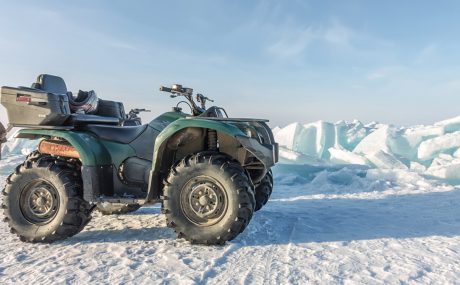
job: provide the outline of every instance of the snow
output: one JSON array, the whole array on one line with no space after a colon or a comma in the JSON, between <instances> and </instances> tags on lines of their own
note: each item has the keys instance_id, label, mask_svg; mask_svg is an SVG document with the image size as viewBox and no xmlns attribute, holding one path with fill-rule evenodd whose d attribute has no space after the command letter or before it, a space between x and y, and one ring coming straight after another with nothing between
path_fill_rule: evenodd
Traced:
<instances>
[{"instance_id":1,"label":"snow","mask_svg":"<svg viewBox=\"0 0 460 285\"><path fill-rule=\"evenodd\" d=\"M305 163L321 165L347 164L366 165L371 168L384 169L410 169L431 178L454 184L460 183L460 173L459 168L460 160L441 158L445 155L455 158L460 158L460 116L425 126L421 125L408 127L399 127L374 122L366 125L356 120L352 122L340 121L336 123L330 123L322 121L307 124L293 123L284 128L276 127L274 132L275 140L279 142L283 150L279 152L283 163L301 164Z\"/></svg>"},{"instance_id":2,"label":"snow","mask_svg":"<svg viewBox=\"0 0 460 285\"><path fill-rule=\"evenodd\" d=\"M460 277L460 188L425 178L416 173L405 170L383 170L351 165L337 166L279 165L275 167L275 187L272 198L262 210L256 213L247 229L236 239L221 247L197 246L176 238L172 230L168 229L158 206L148 206L128 215L103 216L95 212L93 219L81 233L64 241L51 244L29 244L21 242L9 232L5 223L0 223L0 284L56 283L99 284L150 284L154 283L181 284L355 284L436 283L441 284L456 283ZM1 181L23 157L19 156L2 164Z\"/></svg>"},{"instance_id":3,"label":"snow","mask_svg":"<svg viewBox=\"0 0 460 285\"><path fill-rule=\"evenodd\" d=\"M64 241L51 244L30 244L21 242L10 233L5 223L0 223L0 284L56 283L99 284L305 284L455 284L460 278L460 149L453 138L460 129L457 125L460 119L452 119L426 126L400 127L375 123L365 125L359 121L331 123L293 124L285 128L275 128L274 133L280 144L281 163L274 168L275 187L271 199L263 209L256 213L246 230L234 240L223 246L210 247L194 245L176 237L172 230L167 228L158 205L145 207L129 215L103 216L94 211L93 219L81 233ZM0 161L0 186L32 146L26 143L10 140L5 160ZM423 152L423 160L417 156Z\"/></svg>"},{"instance_id":4,"label":"snow","mask_svg":"<svg viewBox=\"0 0 460 285\"><path fill-rule=\"evenodd\" d=\"M382 150L378 150L380 151L373 152L367 155L366 156L366 157L375 167L383 169L408 169L408 167L391 154L386 152Z\"/></svg>"},{"instance_id":5,"label":"snow","mask_svg":"<svg viewBox=\"0 0 460 285\"><path fill-rule=\"evenodd\" d=\"M389 145L389 141L391 134L390 135L391 130L389 126L384 126L374 131L362 139L359 143L352 151L359 154L371 154L377 151L381 151L388 152L390 151Z\"/></svg>"},{"instance_id":6,"label":"snow","mask_svg":"<svg viewBox=\"0 0 460 285\"><path fill-rule=\"evenodd\" d=\"M447 132L451 132L460 131L460 116L453 118L442 121L435 123L435 126L439 126L444 128Z\"/></svg>"},{"instance_id":7,"label":"snow","mask_svg":"<svg viewBox=\"0 0 460 285\"><path fill-rule=\"evenodd\" d=\"M360 155L341 148L329 148L330 157L330 161L334 163L341 164L352 164L365 165L369 164L369 161L364 157Z\"/></svg>"},{"instance_id":8,"label":"snow","mask_svg":"<svg viewBox=\"0 0 460 285\"><path fill-rule=\"evenodd\" d=\"M19 129L14 128L8 135L7 138L8 141L2 145L1 153L1 157L4 158L9 156L26 155L36 149L38 144L37 140L19 139L15 137Z\"/></svg>"},{"instance_id":9,"label":"snow","mask_svg":"<svg viewBox=\"0 0 460 285\"><path fill-rule=\"evenodd\" d=\"M460 146L460 132L456 132L448 134L427 140L421 143L418 149L418 158L421 160L428 160L434 158L441 153L445 152L457 150Z\"/></svg>"}]
</instances>

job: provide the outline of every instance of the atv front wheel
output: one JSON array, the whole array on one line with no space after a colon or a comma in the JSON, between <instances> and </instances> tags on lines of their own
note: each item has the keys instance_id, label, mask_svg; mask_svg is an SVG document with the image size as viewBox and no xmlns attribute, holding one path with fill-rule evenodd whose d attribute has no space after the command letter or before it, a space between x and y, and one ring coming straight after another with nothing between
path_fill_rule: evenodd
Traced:
<instances>
[{"instance_id":1,"label":"atv front wheel","mask_svg":"<svg viewBox=\"0 0 460 285\"><path fill-rule=\"evenodd\" d=\"M103 214L104 215L125 214L133 212L137 210L142 206L138 204L131 204L113 203L109 203L105 202L103 203L98 203L97 206L97 210Z\"/></svg>"},{"instance_id":2,"label":"atv front wheel","mask_svg":"<svg viewBox=\"0 0 460 285\"><path fill-rule=\"evenodd\" d=\"M82 183L80 175L76 168L65 161L54 158L47 155L41 157L36 155L31 156L8 177L6 186L2 192L3 196L2 208L4 209L5 220L9 225L11 232L17 234L22 241L29 242L51 242L64 239L79 233L91 219L91 206L82 199Z\"/></svg>"},{"instance_id":3,"label":"atv front wheel","mask_svg":"<svg viewBox=\"0 0 460 285\"><path fill-rule=\"evenodd\" d=\"M169 176L165 182L162 211L166 214L167 225L175 230L179 238L181 237L193 243L210 245L221 244L233 239L245 229L252 217L254 209L254 194L252 186L245 171L238 162L225 154L204 152L187 157L171 169Z\"/></svg>"},{"instance_id":4,"label":"atv front wheel","mask_svg":"<svg viewBox=\"0 0 460 285\"><path fill-rule=\"evenodd\" d=\"M271 195L273 187L273 177L272 170L270 169L261 181L259 185L255 188L255 201L256 199L255 211L257 211L261 209L268 201Z\"/></svg>"}]
</instances>

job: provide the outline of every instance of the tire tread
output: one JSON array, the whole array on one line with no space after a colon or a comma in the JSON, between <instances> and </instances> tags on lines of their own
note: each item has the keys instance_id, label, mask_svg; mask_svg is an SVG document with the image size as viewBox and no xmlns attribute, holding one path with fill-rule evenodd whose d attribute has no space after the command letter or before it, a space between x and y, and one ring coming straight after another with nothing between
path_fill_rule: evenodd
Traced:
<instances>
[{"instance_id":1,"label":"tire tread","mask_svg":"<svg viewBox=\"0 0 460 285\"><path fill-rule=\"evenodd\" d=\"M5 219L9 226L11 232L17 235L21 241L36 243L36 242L49 243L59 240L63 240L76 234L81 231L84 227L91 219L91 208L88 202L83 200L82 185L81 178L77 171L79 167L62 159L53 157L49 155L40 154L37 150L28 155L25 161L17 167L13 173L8 177L6 185L2 192L3 197L2 207L4 210ZM14 217L15 213L11 213L8 208L8 197L15 181L27 170L32 170L38 168L43 168L47 169L60 180L65 190L68 200L66 212L60 225L51 233L45 236L35 236L28 233L28 238L23 232L22 234L15 228Z\"/></svg>"},{"instance_id":2,"label":"tire tread","mask_svg":"<svg viewBox=\"0 0 460 285\"><path fill-rule=\"evenodd\" d=\"M273 187L273 177L272 170L269 170L260 183L255 189L255 211L257 211L261 209L268 201L272 193Z\"/></svg>"},{"instance_id":3,"label":"tire tread","mask_svg":"<svg viewBox=\"0 0 460 285\"><path fill-rule=\"evenodd\" d=\"M239 203L239 208L237 212L237 218L229 225L227 229L222 231L222 234L212 239L206 239L198 240L187 235L186 230L173 221L177 218L171 213L175 212L171 208L170 199L163 199L162 207L162 211L166 213L167 226L173 228L179 238L183 238L194 244L217 245L221 245L228 241L232 240L242 232L248 225L252 217L255 203L254 192L252 185L245 171L238 162L226 154L211 152L202 152L197 154L188 156L181 160L181 162L172 167L169 175L165 181L169 182L164 185L163 194L164 197L171 197L177 189L174 189L172 182L187 168L191 168L206 164L216 166L223 172L227 172L231 181L236 185Z\"/></svg>"}]
</instances>

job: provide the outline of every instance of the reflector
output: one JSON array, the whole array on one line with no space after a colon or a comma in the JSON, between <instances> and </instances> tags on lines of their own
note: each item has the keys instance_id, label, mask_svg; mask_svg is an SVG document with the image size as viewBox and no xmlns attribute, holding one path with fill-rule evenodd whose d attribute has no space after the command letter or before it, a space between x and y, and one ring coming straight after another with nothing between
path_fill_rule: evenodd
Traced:
<instances>
[{"instance_id":1,"label":"reflector","mask_svg":"<svg viewBox=\"0 0 460 285\"><path fill-rule=\"evenodd\" d=\"M16 98L16 102L20 102L29 103L31 102L31 96L29 95L17 94Z\"/></svg>"},{"instance_id":2,"label":"reflector","mask_svg":"<svg viewBox=\"0 0 460 285\"><path fill-rule=\"evenodd\" d=\"M39 145L38 149L40 153L51 154L51 155L67 157L74 158L80 158L78 151L72 146L67 143L62 141L52 140L42 140Z\"/></svg>"}]
</instances>

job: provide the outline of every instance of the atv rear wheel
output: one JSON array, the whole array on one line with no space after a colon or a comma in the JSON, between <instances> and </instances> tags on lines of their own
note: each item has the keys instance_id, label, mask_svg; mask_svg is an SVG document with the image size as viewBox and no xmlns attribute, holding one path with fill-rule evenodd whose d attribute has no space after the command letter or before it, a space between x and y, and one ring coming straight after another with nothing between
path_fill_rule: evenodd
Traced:
<instances>
[{"instance_id":1,"label":"atv rear wheel","mask_svg":"<svg viewBox=\"0 0 460 285\"><path fill-rule=\"evenodd\" d=\"M254 207L254 194L252 186L246 173L239 163L228 156L220 153L203 152L187 157L171 169L169 176L165 182L162 211L166 214L167 225L175 230L179 238L181 237L193 243L202 244L221 244L233 239L245 229L253 215Z\"/></svg>"},{"instance_id":2,"label":"atv rear wheel","mask_svg":"<svg viewBox=\"0 0 460 285\"><path fill-rule=\"evenodd\" d=\"M105 202L103 203L98 203L97 206L97 210L103 214L104 215L113 215L117 214L117 215L121 214L125 214L133 212L137 210L142 206L138 204L131 204L113 203L109 203Z\"/></svg>"},{"instance_id":3,"label":"atv rear wheel","mask_svg":"<svg viewBox=\"0 0 460 285\"><path fill-rule=\"evenodd\" d=\"M29 242L51 242L64 239L74 235L81 231L91 218L91 206L82 199L82 182L79 172L66 161L56 159L47 155L43 156L34 155L29 157L23 164L18 166L15 171L7 179L7 184L2 192L3 196L2 208L4 209L5 220L13 233L17 234L22 241Z\"/></svg>"},{"instance_id":4,"label":"atv rear wheel","mask_svg":"<svg viewBox=\"0 0 460 285\"><path fill-rule=\"evenodd\" d=\"M255 207L255 211L257 211L261 209L268 201L271 195L273 187L273 177L272 170L270 169L261 181L259 185L255 188L255 198L256 202Z\"/></svg>"}]
</instances>

